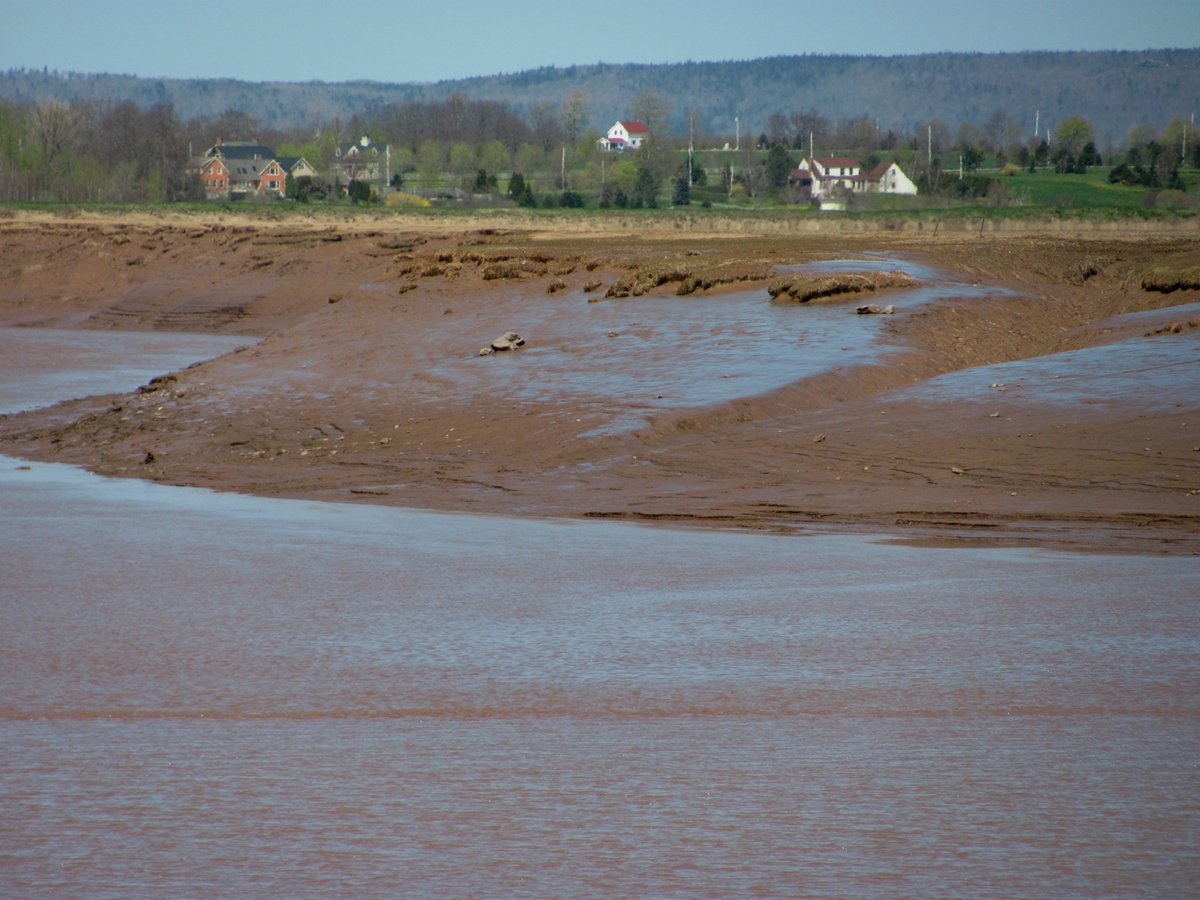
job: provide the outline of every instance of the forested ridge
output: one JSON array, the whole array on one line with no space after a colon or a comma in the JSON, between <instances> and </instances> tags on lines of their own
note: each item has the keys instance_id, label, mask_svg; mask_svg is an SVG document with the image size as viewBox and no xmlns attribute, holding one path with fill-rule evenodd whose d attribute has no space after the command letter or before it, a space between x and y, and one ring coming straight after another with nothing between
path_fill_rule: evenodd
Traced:
<instances>
[{"instance_id":1,"label":"forested ridge","mask_svg":"<svg viewBox=\"0 0 1200 900\"><path fill-rule=\"evenodd\" d=\"M945 122L952 130L965 122L982 122L1000 111L1033 131L1036 119L1048 128L1070 116L1084 116L1093 124L1098 145L1119 144L1134 125L1161 128L1173 118L1190 116L1200 90L1200 48L1133 51L1103 51L921 54L906 56L801 55L736 61L652 65L603 63L540 69L424 84L359 81L339 83L248 82L229 79L158 79L116 74L94 74L18 69L0 73L0 100L30 105L51 100L109 103L130 101L143 108L169 103L181 119L215 119L235 109L269 129L293 129L370 115L373 110L405 103L441 103L458 94L474 101L499 101L524 118L535 116L540 108L558 107L574 94L586 98L584 128L599 131L629 113L637 97L652 90L666 100L668 129L679 135L693 129L705 136L759 135L772 115L810 111L830 119L868 118L882 131L910 132L926 121Z\"/></svg>"}]
</instances>

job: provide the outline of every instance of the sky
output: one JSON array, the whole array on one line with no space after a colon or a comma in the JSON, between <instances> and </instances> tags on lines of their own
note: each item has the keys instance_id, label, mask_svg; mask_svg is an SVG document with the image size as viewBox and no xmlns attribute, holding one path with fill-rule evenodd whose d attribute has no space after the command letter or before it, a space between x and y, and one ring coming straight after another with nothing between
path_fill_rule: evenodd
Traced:
<instances>
[{"instance_id":1,"label":"sky","mask_svg":"<svg viewBox=\"0 0 1200 900\"><path fill-rule=\"evenodd\" d=\"M253 81L331 81L427 82L522 71L545 66L735 60L798 54L898 55L931 52L1012 52L1026 50L1135 50L1200 47L1200 2L1194 0L853 0L844 3L808 4L791 0L607 0L600 2L443 0L285 0L277 4L219 0L0 0L0 70L25 68L87 73L117 73L159 78L232 78Z\"/></svg>"}]
</instances>

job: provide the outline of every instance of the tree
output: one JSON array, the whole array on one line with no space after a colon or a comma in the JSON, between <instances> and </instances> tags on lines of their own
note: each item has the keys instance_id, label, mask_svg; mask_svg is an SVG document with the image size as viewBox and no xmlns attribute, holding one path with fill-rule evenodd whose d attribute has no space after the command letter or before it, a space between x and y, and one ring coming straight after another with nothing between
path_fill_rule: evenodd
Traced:
<instances>
[{"instance_id":1,"label":"tree","mask_svg":"<svg viewBox=\"0 0 1200 900\"><path fill-rule=\"evenodd\" d=\"M768 152L765 163L765 174L767 186L771 188L782 188L787 184L790 173L795 168L796 164L789 153L779 144L773 144Z\"/></svg>"},{"instance_id":2,"label":"tree","mask_svg":"<svg viewBox=\"0 0 1200 900\"><path fill-rule=\"evenodd\" d=\"M633 202L635 207L642 207L655 208L661 184L661 177L649 165L641 165L638 169L633 190Z\"/></svg>"},{"instance_id":3,"label":"tree","mask_svg":"<svg viewBox=\"0 0 1200 900\"><path fill-rule=\"evenodd\" d=\"M497 179L495 175L489 175L485 169L479 168L476 173L472 187L473 193L482 194L494 192L498 187Z\"/></svg>"},{"instance_id":4,"label":"tree","mask_svg":"<svg viewBox=\"0 0 1200 900\"><path fill-rule=\"evenodd\" d=\"M439 181L443 170L443 148L437 141L430 139L423 142L418 149L416 159L416 166L422 180L426 187L432 187Z\"/></svg>"},{"instance_id":5,"label":"tree","mask_svg":"<svg viewBox=\"0 0 1200 900\"><path fill-rule=\"evenodd\" d=\"M540 100L530 108L529 119L535 142L546 152L560 145L565 138L565 133L557 110L550 104Z\"/></svg>"},{"instance_id":6,"label":"tree","mask_svg":"<svg viewBox=\"0 0 1200 900\"><path fill-rule=\"evenodd\" d=\"M793 144L796 136L792 123L782 113L773 113L768 117L766 135L770 145L782 145L789 146Z\"/></svg>"},{"instance_id":7,"label":"tree","mask_svg":"<svg viewBox=\"0 0 1200 900\"><path fill-rule=\"evenodd\" d=\"M29 118L30 133L40 154L40 162L47 172L53 171L62 159L70 155L79 140L82 122L79 110L66 102L55 100L42 103L33 108Z\"/></svg>"},{"instance_id":8,"label":"tree","mask_svg":"<svg viewBox=\"0 0 1200 900\"><path fill-rule=\"evenodd\" d=\"M956 146L962 152L969 148L985 148L989 143L984 129L974 123L964 122L959 125L956 136Z\"/></svg>"},{"instance_id":9,"label":"tree","mask_svg":"<svg viewBox=\"0 0 1200 900\"><path fill-rule=\"evenodd\" d=\"M261 129L256 119L236 109L228 108L212 123L211 127L214 132L214 137L218 137L225 141L236 141L254 140Z\"/></svg>"},{"instance_id":10,"label":"tree","mask_svg":"<svg viewBox=\"0 0 1200 900\"><path fill-rule=\"evenodd\" d=\"M879 141L879 130L877 122L873 118L863 116L843 122L838 130L837 144L841 147L852 150L858 154L862 154L876 147Z\"/></svg>"},{"instance_id":11,"label":"tree","mask_svg":"<svg viewBox=\"0 0 1200 900\"><path fill-rule=\"evenodd\" d=\"M477 154L480 166L490 173L498 173L510 171L512 165L509 152L503 143L498 140L493 140L479 146Z\"/></svg>"},{"instance_id":12,"label":"tree","mask_svg":"<svg viewBox=\"0 0 1200 900\"><path fill-rule=\"evenodd\" d=\"M992 152L1010 154L1019 152L1022 134L1021 126L1013 117L1003 110L997 109L991 115L983 126L983 131L987 146Z\"/></svg>"},{"instance_id":13,"label":"tree","mask_svg":"<svg viewBox=\"0 0 1200 900\"><path fill-rule=\"evenodd\" d=\"M1032 150L1031 171L1035 168L1047 165L1050 159L1050 145L1046 140L1042 139L1035 144Z\"/></svg>"},{"instance_id":14,"label":"tree","mask_svg":"<svg viewBox=\"0 0 1200 900\"><path fill-rule=\"evenodd\" d=\"M1155 139L1156 135L1155 129L1151 125L1143 123L1132 127L1127 134L1126 143L1127 147L1131 149L1145 146Z\"/></svg>"},{"instance_id":15,"label":"tree","mask_svg":"<svg viewBox=\"0 0 1200 900\"><path fill-rule=\"evenodd\" d=\"M464 142L457 142L450 147L449 164L450 172L459 179L466 179L477 168L478 162L474 149Z\"/></svg>"},{"instance_id":16,"label":"tree","mask_svg":"<svg viewBox=\"0 0 1200 900\"><path fill-rule=\"evenodd\" d=\"M672 200L672 204L678 206L690 204L690 188L689 181L686 175L682 175L675 178Z\"/></svg>"},{"instance_id":17,"label":"tree","mask_svg":"<svg viewBox=\"0 0 1200 900\"><path fill-rule=\"evenodd\" d=\"M1054 144L1056 153L1060 152L1073 161L1078 159L1082 154L1085 146L1089 143L1094 141L1094 131L1092 125L1087 119L1073 115L1063 120L1054 132Z\"/></svg>"},{"instance_id":18,"label":"tree","mask_svg":"<svg viewBox=\"0 0 1200 900\"><path fill-rule=\"evenodd\" d=\"M646 90L636 98L630 108L630 114L633 119L646 125L652 138L661 139L667 132L670 107L660 94L653 90Z\"/></svg>"},{"instance_id":19,"label":"tree","mask_svg":"<svg viewBox=\"0 0 1200 900\"><path fill-rule=\"evenodd\" d=\"M587 119L588 112L587 97L582 91L574 91L563 106L561 117L563 127L568 141L574 143L579 139Z\"/></svg>"},{"instance_id":20,"label":"tree","mask_svg":"<svg viewBox=\"0 0 1200 900\"><path fill-rule=\"evenodd\" d=\"M508 194L510 198L519 203L524 196L526 188L526 183L522 174L518 172L514 172L510 179L508 189Z\"/></svg>"},{"instance_id":21,"label":"tree","mask_svg":"<svg viewBox=\"0 0 1200 900\"><path fill-rule=\"evenodd\" d=\"M1168 124L1159 137L1159 143L1170 150L1170 154L1175 162L1185 162L1186 146L1195 140L1189 127L1189 120L1177 117Z\"/></svg>"},{"instance_id":22,"label":"tree","mask_svg":"<svg viewBox=\"0 0 1200 900\"><path fill-rule=\"evenodd\" d=\"M972 173L976 172L984 160L984 155L982 150L974 146L967 145L961 147L961 153L962 163L965 170Z\"/></svg>"},{"instance_id":23,"label":"tree","mask_svg":"<svg viewBox=\"0 0 1200 900\"><path fill-rule=\"evenodd\" d=\"M766 174L762 156L754 149L744 147L737 155L737 170L733 180L742 186L749 197L755 197L763 188L766 182Z\"/></svg>"},{"instance_id":24,"label":"tree","mask_svg":"<svg viewBox=\"0 0 1200 900\"><path fill-rule=\"evenodd\" d=\"M529 175L534 175L546 172L546 153L537 145L530 143L523 143L517 149L513 163L516 170Z\"/></svg>"},{"instance_id":25,"label":"tree","mask_svg":"<svg viewBox=\"0 0 1200 900\"><path fill-rule=\"evenodd\" d=\"M815 149L811 144L822 145L830 140L832 130L829 120L812 109L804 112L793 113L789 119L795 134L794 143L794 148L808 153Z\"/></svg>"}]
</instances>

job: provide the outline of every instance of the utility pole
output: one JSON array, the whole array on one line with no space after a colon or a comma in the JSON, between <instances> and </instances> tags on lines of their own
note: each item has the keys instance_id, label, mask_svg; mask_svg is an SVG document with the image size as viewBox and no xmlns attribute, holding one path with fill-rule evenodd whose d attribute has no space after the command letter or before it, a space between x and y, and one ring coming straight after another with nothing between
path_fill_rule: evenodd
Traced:
<instances>
[{"instance_id":1,"label":"utility pole","mask_svg":"<svg viewBox=\"0 0 1200 900\"><path fill-rule=\"evenodd\" d=\"M931 123L927 127L927 164L930 170L932 169L932 127Z\"/></svg>"},{"instance_id":2,"label":"utility pole","mask_svg":"<svg viewBox=\"0 0 1200 900\"><path fill-rule=\"evenodd\" d=\"M1040 109L1038 109L1035 114L1035 127L1034 132L1035 140L1040 134Z\"/></svg>"},{"instance_id":3,"label":"utility pole","mask_svg":"<svg viewBox=\"0 0 1200 900\"><path fill-rule=\"evenodd\" d=\"M565 176L565 145L563 145L562 150L561 175L560 174L561 186L561 190L566 191Z\"/></svg>"},{"instance_id":4,"label":"utility pole","mask_svg":"<svg viewBox=\"0 0 1200 900\"><path fill-rule=\"evenodd\" d=\"M694 116L689 116L689 139L688 162L688 176L689 188L694 186L694 171L693 167L694 145Z\"/></svg>"},{"instance_id":5,"label":"utility pole","mask_svg":"<svg viewBox=\"0 0 1200 900\"><path fill-rule=\"evenodd\" d=\"M735 151L740 150L740 118L735 116Z\"/></svg>"}]
</instances>

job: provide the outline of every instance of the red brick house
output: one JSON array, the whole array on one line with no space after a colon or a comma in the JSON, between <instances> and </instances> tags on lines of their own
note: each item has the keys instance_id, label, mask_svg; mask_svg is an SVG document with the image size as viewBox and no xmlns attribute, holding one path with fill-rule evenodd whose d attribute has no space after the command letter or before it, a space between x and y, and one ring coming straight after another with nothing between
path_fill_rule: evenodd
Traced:
<instances>
[{"instance_id":1,"label":"red brick house","mask_svg":"<svg viewBox=\"0 0 1200 900\"><path fill-rule=\"evenodd\" d=\"M198 172L208 199L221 199L233 196L261 196L268 195L285 196L288 170L270 147L252 142L224 142L218 137L216 144L191 166ZM289 163L301 174L315 175L315 170L302 158L295 158Z\"/></svg>"},{"instance_id":2,"label":"red brick house","mask_svg":"<svg viewBox=\"0 0 1200 900\"><path fill-rule=\"evenodd\" d=\"M219 157L213 157L204 160L199 166L199 175L203 184L206 199L219 199L227 196L230 191L230 173L223 160Z\"/></svg>"}]
</instances>

